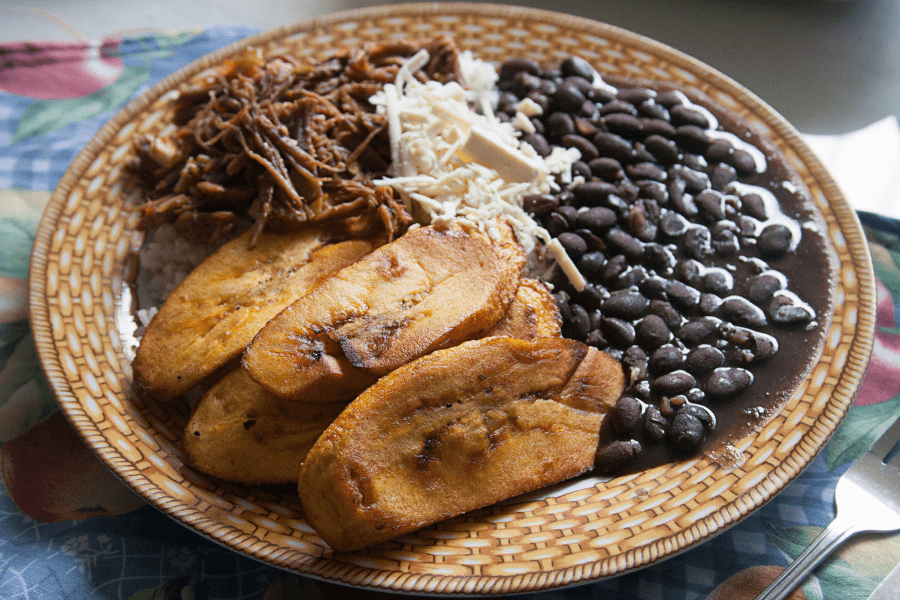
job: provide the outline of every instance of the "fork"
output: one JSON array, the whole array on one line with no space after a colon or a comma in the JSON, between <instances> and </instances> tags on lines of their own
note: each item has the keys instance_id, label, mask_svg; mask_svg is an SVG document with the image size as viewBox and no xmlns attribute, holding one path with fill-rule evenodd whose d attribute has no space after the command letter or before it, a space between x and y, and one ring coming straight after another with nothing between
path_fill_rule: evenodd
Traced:
<instances>
[{"instance_id":1,"label":"fork","mask_svg":"<svg viewBox=\"0 0 900 600\"><path fill-rule=\"evenodd\" d=\"M900 453L892 457L891 452L900 440L900 417L838 481L835 492L836 517L799 557L768 587L755 600L779 600L784 598L807 577L818 564L850 537L862 532L890 532L900 529Z\"/></svg>"}]
</instances>

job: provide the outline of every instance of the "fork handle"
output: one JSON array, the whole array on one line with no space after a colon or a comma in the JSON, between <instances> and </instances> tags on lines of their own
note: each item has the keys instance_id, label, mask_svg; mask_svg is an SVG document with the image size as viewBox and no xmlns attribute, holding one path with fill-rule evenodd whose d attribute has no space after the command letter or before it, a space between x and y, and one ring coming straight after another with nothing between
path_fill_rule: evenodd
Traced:
<instances>
[{"instance_id":1,"label":"fork handle","mask_svg":"<svg viewBox=\"0 0 900 600\"><path fill-rule=\"evenodd\" d=\"M776 578L755 600L782 600L794 589L802 583L818 564L834 551L847 539L860 531L851 518L840 518L839 514L785 570L778 578Z\"/></svg>"}]
</instances>

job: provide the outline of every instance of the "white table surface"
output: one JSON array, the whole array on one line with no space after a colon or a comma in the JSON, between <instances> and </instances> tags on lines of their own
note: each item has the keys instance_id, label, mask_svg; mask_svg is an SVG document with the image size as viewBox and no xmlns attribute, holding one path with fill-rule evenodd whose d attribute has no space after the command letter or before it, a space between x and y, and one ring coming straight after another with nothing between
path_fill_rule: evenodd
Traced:
<instances>
[{"instance_id":1,"label":"white table surface","mask_svg":"<svg viewBox=\"0 0 900 600\"><path fill-rule=\"evenodd\" d=\"M803 133L842 134L861 128L887 116L900 114L900 0L552 0L518 0L515 4L545 8L606 22L647 36L681 50L729 75L773 106ZM267 29L321 14L376 4L359 0L103 0L0 0L0 42L21 40L99 38L118 33L147 30L174 30L218 24L241 24Z\"/></svg>"}]
</instances>

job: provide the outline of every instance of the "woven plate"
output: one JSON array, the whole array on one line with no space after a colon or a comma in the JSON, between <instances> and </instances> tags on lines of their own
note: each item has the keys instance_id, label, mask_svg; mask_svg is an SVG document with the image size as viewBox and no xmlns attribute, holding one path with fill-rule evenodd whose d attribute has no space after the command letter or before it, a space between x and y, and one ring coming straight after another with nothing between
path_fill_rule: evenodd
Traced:
<instances>
[{"instance_id":1,"label":"woven plate","mask_svg":"<svg viewBox=\"0 0 900 600\"><path fill-rule=\"evenodd\" d=\"M663 45L607 25L550 12L480 4L431 4L385 7L331 15L262 34L205 57L159 83L113 118L86 146L63 177L40 224L33 255L30 297L33 329L40 358L61 407L81 436L105 463L150 503L198 532L247 555L299 573L360 586L410 592L469 594L496 594L540 590L604 578L647 565L699 543L751 513L789 483L813 459L843 418L862 380L874 336L874 281L867 247L855 215L826 171L789 124L752 94L714 70ZM214 481L183 466L180 439L188 415L186 407L145 404L130 396L130 362L124 346L133 309L127 284L134 275L135 254L144 239L126 208L131 201L124 186L123 164L135 134L161 132L171 111L169 91L252 43L270 54L289 52L302 59L321 60L343 45L408 37L425 38L440 33L452 35L460 46L494 62L516 54L552 64L569 54L582 55L600 71L650 79L667 79L697 88L750 120L779 146L807 185L824 218L840 260L837 306L822 358L786 407L761 430L738 445L746 460L728 471L702 457L605 482L589 479L506 504L477 511L365 551L335 555L304 521L296 495Z\"/></svg>"}]
</instances>

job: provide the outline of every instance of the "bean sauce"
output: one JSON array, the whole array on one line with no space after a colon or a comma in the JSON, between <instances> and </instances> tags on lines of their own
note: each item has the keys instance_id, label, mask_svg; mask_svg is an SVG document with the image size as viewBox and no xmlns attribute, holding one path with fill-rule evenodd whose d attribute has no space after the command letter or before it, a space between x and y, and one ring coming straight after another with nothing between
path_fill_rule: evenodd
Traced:
<instances>
[{"instance_id":1,"label":"bean sauce","mask_svg":"<svg viewBox=\"0 0 900 600\"><path fill-rule=\"evenodd\" d=\"M759 427L782 406L809 373L822 348L832 309L836 266L823 224L805 189L778 150L735 115L695 93L664 84L642 84L622 79L599 79L586 61L570 56L556 69L544 69L529 60L511 59L500 68L500 119L513 119L518 101L526 96L544 109L534 120L543 142L537 152L548 153L551 145L578 149L582 159L573 166L574 183L558 193L525 198L525 207L559 241L589 283L583 291L576 291L559 269L550 280L563 320L563 334L603 350L622 361L628 386L602 425L596 470L610 474L639 470L723 447Z\"/></svg>"}]
</instances>

